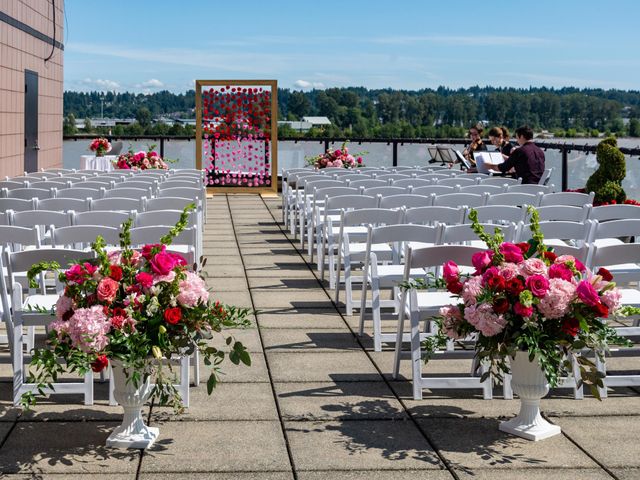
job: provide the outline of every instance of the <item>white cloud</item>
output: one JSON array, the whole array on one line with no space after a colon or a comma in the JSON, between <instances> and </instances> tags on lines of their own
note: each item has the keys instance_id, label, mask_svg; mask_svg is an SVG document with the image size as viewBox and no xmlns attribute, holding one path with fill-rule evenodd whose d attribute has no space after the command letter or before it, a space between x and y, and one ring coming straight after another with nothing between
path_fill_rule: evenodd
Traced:
<instances>
[{"instance_id":1,"label":"white cloud","mask_svg":"<svg viewBox=\"0 0 640 480\"><path fill-rule=\"evenodd\" d=\"M93 79L88 77L80 81L80 83L84 88L89 89L99 90L106 91L114 91L120 89L120 84L116 81L105 79Z\"/></svg>"},{"instance_id":2,"label":"white cloud","mask_svg":"<svg viewBox=\"0 0 640 480\"><path fill-rule=\"evenodd\" d=\"M491 46L514 47L540 46L554 43L553 41L545 38L534 37L504 36L493 36L489 35L483 36L459 36L434 35L430 36L392 36L380 37L369 39L373 43L395 45L410 45L422 43L433 43L452 46L471 46L484 47Z\"/></svg>"},{"instance_id":3,"label":"white cloud","mask_svg":"<svg viewBox=\"0 0 640 480\"><path fill-rule=\"evenodd\" d=\"M157 88L157 89L165 87L164 83L157 79L153 78L149 80L136 85L136 88Z\"/></svg>"},{"instance_id":4,"label":"white cloud","mask_svg":"<svg viewBox=\"0 0 640 480\"><path fill-rule=\"evenodd\" d=\"M321 89L325 87L325 85L321 82L311 82L304 80L296 80L293 85L298 88L303 89L313 88L317 89Z\"/></svg>"}]
</instances>

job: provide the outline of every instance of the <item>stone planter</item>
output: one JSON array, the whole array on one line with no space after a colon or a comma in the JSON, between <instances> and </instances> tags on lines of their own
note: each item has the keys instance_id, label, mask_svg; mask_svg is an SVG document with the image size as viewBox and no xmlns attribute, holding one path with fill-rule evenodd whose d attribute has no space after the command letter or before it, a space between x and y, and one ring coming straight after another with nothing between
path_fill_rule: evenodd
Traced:
<instances>
[{"instance_id":1,"label":"stone planter","mask_svg":"<svg viewBox=\"0 0 640 480\"><path fill-rule=\"evenodd\" d=\"M540 411L540 400L549 393L549 385L536 358L530 363L527 352L518 352L514 359L510 359L512 375L511 384L514 392L519 396L521 404L520 412L515 418L500 423L499 430L508 433L530 440L536 441L560 434L561 430L559 426L551 424L542 417Z\"/></svg>"},{"instance_id":2,"label":"stone planter","mask_svg":"<svg viewBox=\"0 0 640 480\"><path fill-rule=\"evenodd\" d=\"M111 360L112 371L114 386L114 396L116 400L124 409L124 417L121 425L115 428L106 441L107 447L146 449L154 443L159 434L159 429L147 426L144 422L142 415L142 409L152 390L150 376L137 386L132 382L128 380L121 363L117 360Z\"/></svg>"}]
</instances>

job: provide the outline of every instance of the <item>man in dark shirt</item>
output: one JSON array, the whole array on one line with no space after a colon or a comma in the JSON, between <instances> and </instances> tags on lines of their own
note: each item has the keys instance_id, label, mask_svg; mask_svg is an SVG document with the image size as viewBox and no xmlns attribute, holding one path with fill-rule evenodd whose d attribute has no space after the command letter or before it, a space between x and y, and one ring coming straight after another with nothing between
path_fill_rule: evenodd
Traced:
<instances>
[{"instance_id":1,"label":"man in dark shirt","mask_svg":"<svg viewBox=\"0 0 640 480\"><path fill-rule=\"evenodd\" d=\"M522 178L522 184L537 184L545 170L545 155L542 149L536 146L533 140L533 130L527 126L522 126L515 131L517 142L520 147L512 150L511 154L507 160L501 164L495 166L493 170L498 170L505 173L514 168L516 177Z\"/></svg>"}]
</instances>

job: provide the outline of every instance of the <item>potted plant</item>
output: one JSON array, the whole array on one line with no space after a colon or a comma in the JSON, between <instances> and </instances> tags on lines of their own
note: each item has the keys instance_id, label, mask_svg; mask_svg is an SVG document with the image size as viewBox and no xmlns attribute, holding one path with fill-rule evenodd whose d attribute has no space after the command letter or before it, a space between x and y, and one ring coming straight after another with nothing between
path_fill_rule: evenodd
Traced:
<instances>
[{"instance_id":1,"label":"potted plant","mask_svg":"<svg viewBox=\"0 0 640 480\"><path fill-rule=\"evenodd\" d=\"M91 369L99 373L111 363L115 386L115 397L125 410L124 422L108 438L106 445L131 448L148 448L155 440L159 431L145 426L140 410L149 397L155 397L162 402L172 404L177 411L182 411L181 398L165 368L166 360L176 356L191 355L197 350L211 370L207 383L209 395L217 383L221 364L227 356L233 363L251 365L250 357L245 347L231 336L224 335L224 329L247 326L249 311L211 301L203 278L189 269L183 257L166 249L186 226L189 212L195 208L193 204L185 208L177 224L156 244L146 245L139 251L131 248L129 231L131 219L122 226L120 250L107 252L103 238L98 237L92 246L97 256L96 260L80 261L65 269L55 264L36 264L28 272L29 281L33 283L40 272L56 270L64 289L55 306L55 319L49 326L48 347L33 351L29 382L37 385L36 390L23 394L22 403L25 408L35 404L37 393L42 393L61 373L74 372L82 375ZM211 346L208 340L223 334L228 351Z\"/></svg>"},{"instance_id":2,"label":"potted plant","mask_svg":"<svg viewBox=\"0 0 640 480\"><path fill-rule=\"evenodd\" d=\"M458 303L443 307L436 322L439 326L438 332L424 342L426 362L435 350L443 348L449 339L474 338L477 358L490 366L483 379L492 374L500 380L505 373L511 373L513 390L520 396L521 410L516 418L500 424L500 430L532 440L539 440L560 433L560 428L547 422L540 415L539 403L551 387L557 386L562 376L578 369L580 378L575 379L589 386L593 395L599 398L598 387L603 387L603 376L594 363L580 352L588 348L602 358L609 344L629 345L629 341L619 336L604 320L619 308L620 296L610 272L603 268L593 273L577 259L569 255L557 256L550 247L545 246L536 209L530 208L532 238L527 242L515 244L506 242L497 228L495 235L487 234L477 220L477 213L474 209L469 214L474 231L488 246L488 250L473 255L472 262L477 271L469 275L461 274L455 262L447 262L443 267L443 276L447 289L458 298Z\"/></svg>"},{"instance_id":3,"label":"potted plant","mask_svg":"<svg viewBox=\"0 0 640 480\"><path fill-rule=\"evenodd\" d=\"M342 168L351 169L365 167L362 156L368 152L360 152L353 154L349 153L346 140L342 145L340 149L328 149L325 153L315 156L306 158L307 164L314 166L316 169L331 168Z\"/></svg>"},{"instance_id":4,"label":"potted plant","mask_svg":"<svg viewBox=\"0 0 640 480\"><path fill-rule=\"evenodd\" d=\"M102 138L97 138L93 140L90 144L89 149L90 151L95 152L96 157L101 157L110 151L111 151L112 147L108 139L101 137Z\"/></svg>"}]
</instances>

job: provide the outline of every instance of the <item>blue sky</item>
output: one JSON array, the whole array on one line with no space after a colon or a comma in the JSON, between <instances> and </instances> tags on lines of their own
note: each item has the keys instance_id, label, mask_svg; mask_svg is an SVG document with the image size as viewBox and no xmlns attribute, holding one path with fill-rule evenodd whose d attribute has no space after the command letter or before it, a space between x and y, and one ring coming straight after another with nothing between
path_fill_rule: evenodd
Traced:
<instances>
[{"instance_id":1,"label":"blue sky","mask_svg":"<svg viewBox=\"0 0 640 480\"><path fill-rule=\"evenodd\" d=\"M544 0L479 2L463 0L350 0L334 1L246 0L242 2L214 0L66 0L65 65L65 90L105 90L151 92L165 89L180 93L194 86L195 79L277 79L280 87L298 89L356 86L411 89L481 85L524 87L532 86L640 89L639 27L640 3L636 0L599 1L595 0Z\"/></svg>"}]
</instances>

